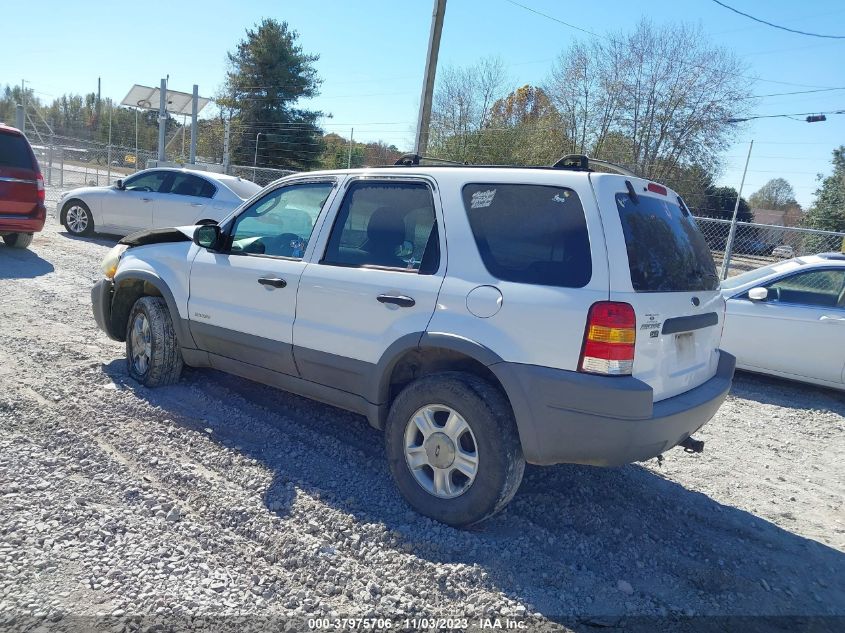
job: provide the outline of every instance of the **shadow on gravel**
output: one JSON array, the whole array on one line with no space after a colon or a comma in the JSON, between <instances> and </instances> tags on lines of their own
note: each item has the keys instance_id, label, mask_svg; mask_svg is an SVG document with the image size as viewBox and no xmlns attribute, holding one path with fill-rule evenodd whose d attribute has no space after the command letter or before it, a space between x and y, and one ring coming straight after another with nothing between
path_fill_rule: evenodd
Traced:
<instances>
[{"instance_id":1,"label":"shadow on gravel","mask_svg":"<svg viewBox=\"0 0 845 633\"><path fill-rule=\"evenodd\" d=\"M31 279L54 272L54 266L31 251L26 249L15 249L4 246L0 242L0 279Z\"/></svg>"},{"instance_id":2,"label":"shadow on gravel","mask_svg":"<svg viewBox=\"0 0 845 633\"><path fill-rule=\"evenodd\" d=\"M732 386L731 394L747 400L752 400L760 403L805 410L827 410L845 417L845 393L834 389L797 382L784 379L746 372L738 370Z\"/></svg>"},{"instance_id":3,"label":"shadow on gravel","mask_svg":"<svg viewBox=\"0 0 845 633\"><path fill-rule=\"evenodd\" d=\"M819 626L798 626L805 631L836 630L815 616L845 616L845 553L790 532L751 513L718 502L637 465L609 469L568 465L528 468L521 488L506 511L470 530L452 529L417 515L404 504L392 484L383 451L381 434L370 428L362 417L211 370L187 370L181 385L154 390L142 388L127 377L123 360L116 360L102 368L118 385L161 409L173 422L201 433L210 426L217 442L265 465L274 475L263 495L267 510L287 518L297 494L308 494L340 512L354 515L359 526L382 524L389 530L388 547L409 553L408 566L418 565L417 558L436 564L460 563L481 568L484 585L495 587L547 616L577 630L618 626L626 615L647 614L646 618L632 619L633 630L664 630L657 617L685 618L690 627L672 630L763 630L744 623L712 616L779 616L765 622L764 630L794 630L803 620L778 619L782 616L810 616ZM320 537L340 548L346 537L328 531ZM667 459L667 471L675 459L707 459L672 454ZM449 569L431 570L433 578Z\"/></svg>"}]
</instances>

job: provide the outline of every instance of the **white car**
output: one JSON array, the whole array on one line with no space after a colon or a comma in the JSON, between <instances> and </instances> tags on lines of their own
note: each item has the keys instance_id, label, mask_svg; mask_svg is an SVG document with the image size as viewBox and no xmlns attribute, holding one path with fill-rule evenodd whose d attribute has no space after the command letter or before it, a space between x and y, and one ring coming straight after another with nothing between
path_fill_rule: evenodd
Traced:
<instances>
[{"instance_id":1,"label":"white car","mask_svg":"<svg viewBox=\"0 0 845 633\"><path fill-rule=\"evenodd\" d=\"M719 350L724 305L711 253L680 196L660 185L629 175L594 173L579 156L554 168L426 167L412 162L389 168L316 172L279 179L221 224L142 233L123 239L103 261L104 278L91 291L95 320L110 337L126 342L128 372L149 387L175 383L184 365L216 368L364 414L375 428L384 430L388 462L400 492L418 512L456 526L475 523L504 507L517 490L525 464L573 463L609 466L652 458L678 445L699 452L703 443L690 437L714 415L730 388L735 359Z\"/></svg>"},{"instance_id":2,"label":"white car","mask_svg":"<svg viewBox=\"0 0 845 633\"><path fill-rule=\"evenodd\" d=\"M788 245L780 245L775 247L772 251L772 256L786 259L793 258L795 254L793 247Z\"/></svg>"},{"instance_id":3,"label":"white car","mask_svg":"<svg viewBox=\"0 0 845 633\"><path fill-rule=\"evenodd\" d=\"M728 304L722 342L723 348L737 357L737 368L840 389L844 389L843 374L845 367L845 254L831 253L796 258L764 267L722 281L722 292Z\"/></svg>"},{"instance_id":4,"label":"white car","mask_svg":"<svg viewBox=\"0 0 845 633\"><path fill-rule=\"evenodd\" d=\"M260 185L237 177L210 172L171 168L155 168L138 172L110 186L78 188L64 193L57 204L57 218L70 234L80 236L97 232L120 235L126 235L140 230L217 222L221 221L243 202L261 190Z\"/></svg>"}]
</instances>

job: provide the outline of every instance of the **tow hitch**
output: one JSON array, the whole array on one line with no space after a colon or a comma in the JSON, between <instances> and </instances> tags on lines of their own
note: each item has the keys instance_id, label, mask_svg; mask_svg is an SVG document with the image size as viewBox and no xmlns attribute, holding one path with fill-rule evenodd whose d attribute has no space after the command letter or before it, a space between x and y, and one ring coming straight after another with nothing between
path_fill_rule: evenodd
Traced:
<instances>
[{"instance_id":1,"label":"tow hitch","mask_svg":"<svg viewBox=\"0 0 845 633\"><path fill-rule=\"evenodd\" d=\"M684 451L691 454L696 453L702 453L704 450L704 441L695 439L691 437L687 437L686 439L682 441L679 445L684 448Z\"/></svg>"}]
</instances>

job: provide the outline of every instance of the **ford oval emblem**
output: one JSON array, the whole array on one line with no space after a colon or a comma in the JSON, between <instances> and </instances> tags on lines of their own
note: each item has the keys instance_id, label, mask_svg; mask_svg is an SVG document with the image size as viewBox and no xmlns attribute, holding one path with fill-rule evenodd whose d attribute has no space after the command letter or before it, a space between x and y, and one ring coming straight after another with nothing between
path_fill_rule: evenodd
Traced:
<instances>
[{"instance_id":1,"label":"ford oval emblem","mask_svg":"<svg viewBox=\"0 0 845 633\"><path fill-rule=\"evenodd\" d=\"M693 306L698 307L700 304L700 300L698 297L694 296L691 298L691 302Z\"/></svg>"}]
</instances>

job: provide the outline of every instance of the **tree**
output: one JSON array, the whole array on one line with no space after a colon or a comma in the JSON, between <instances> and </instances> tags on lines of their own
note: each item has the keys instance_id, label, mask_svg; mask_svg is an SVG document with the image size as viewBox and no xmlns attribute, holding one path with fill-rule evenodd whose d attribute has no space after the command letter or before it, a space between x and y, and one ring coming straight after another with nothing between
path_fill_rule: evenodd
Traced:
<instances>
[{"instance_id":1,"label":"tree","mask_svg":"<svg viewBox=\"0 0 845 633\"><path fill-rule=\"evenodd\" d=\"M321 82L314 65L320 55L306 54L298 43L298 33L289 28L287 23L265 18L253 29L247 29L246 38L239 43L235 52L228 54L229 67L222 95L218 102L240 126L243 133L232 138L234 162L252 164L258 147L257 165L305 169L318 165L321 151L321 134L316 122L323 113L295 107L298 100L317 96Z\"/></svg>"},{"instance_id":2,"label":"tree","mask_svg":"<svg viewBox=\"0 0 845 633\"><path fill-rule=\"evenodd\" d=\"M732 219L738 193L735 188L726 186L720 187L711 186L706 189L706 206L700 210L700 214L705 217L711 217L725 219ZM750 207L745 199L740 199L739 207L737 216L739 222L751 222L753 218Z\"/></svg>"},{"instance_id":3,"label":"tree","mask_svg":"<svg viewBox=\"0 0 845 633\"><path fill-rule=\"evenodd\" d=\"M486 58L471 67L460 68L448 66L439 72L433 99L428 149L430 155L453 160L478 162L478 155L483 149L478 132L488 123L494 101L505 93L504 86L506 82L503 62L497 58Z\"/></svg>"},{"instance_id":4,"label":"tree","mask_svg":"<svg viewBox=\"0 0 845 633\"><path fill-rule=\"evenodd\" d=\"M796 200L793 188L784 178L776 178L769 181L753 194L749 198L749 203L755 208L777 210L791 210L799 206Z\"/></svg>"},{"instance_id":5,"label":"tree","mask_svg":"<svg viewBox=\"0 0 845 633\"><path fill-rule=\"evenodd\" d=\"M566 135L571 141L570 151L603 158L610 153L648 179L662 180L679 167L698 165L712 172L721 151L726 148L735 133L736 126L727 121L746 112L751 94L749 81L741 76L744 67L731 52L709 43L700 26L677 24L656 27L644 19L634 31L574 45L560 55L545 88L561 115Z\"/></svg>"},{"instance_id":6,"label":"tree","mask_svg":"<svg viewBox=\"0 0 845 633\"><path fill-rule=\"evenodd\" d=\"M804 224L809 227L818 229L834 231L845 231L845 144L833 150L833 173L826 178L819 175L820 187L815 191L816 200L804 219Z\"/></svg>"}]
</instances>

